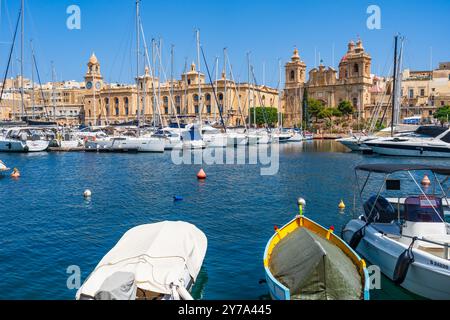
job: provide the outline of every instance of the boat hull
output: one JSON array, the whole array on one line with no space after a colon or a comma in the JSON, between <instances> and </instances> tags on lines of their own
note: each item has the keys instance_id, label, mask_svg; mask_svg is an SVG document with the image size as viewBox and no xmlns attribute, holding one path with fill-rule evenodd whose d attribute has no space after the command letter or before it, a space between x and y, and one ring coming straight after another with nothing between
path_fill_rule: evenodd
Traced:
<instances>
[{"instance_id":1,"label":"boat hull","mask_svg":"<svg viewBox=\"0 0 450 320\"><path fill-rule=\"evenodd\" d=\"M431 299L450 299L450 261L442 259L421 250L413 249L415 260L410 266L405 281L400 285L405 289L420 296ZM371 226L368 226L364 235L356 250L371 263L380 267L382 273L392 281L394 272L399 256L409 247L380 233ZM343 232L343 238L348 243L355 232L364 226L365 222L356 218L348 223Z\"/></svg>"},{"instance_id":2,"label":"boat hull","mask_svg":"<svg viewBox=\"0 0 450 320\"><path fill-rule=\"evenodd\" d=\"M1 140L0 143L0 152L28 152L26 143L21 142L23 141L13 140Z\"/></svg>"},{"instance_id":3,"label":"boat hull","mask_svg":"<svg viewBox=\"0 0 450 320\"><path fill-rule=\"evenodd\" d=\"M410 145L392 144L386 144L368 143L367 146L371 148L374 152L381 155L394 156L420 157L422 157L450 158L450 147L438 146L425 145L419 146Z\"/></svg>"},{"instance_id":4,"label":"boat hull","mask_svg":"<svg viewBox=\"0 0 450 320\"><path fill-rule=\"evenodd\" d=\"M369 287L369 277L368 272L365 266L365 262L359 257L357 253L350 248L344 241L315 222L305 217L297 217L275 233L273 236L268 242L265 249L264 258L264 264L267 286L268 286L270 295L273 300L291 300L291 294L290 290L274 277L269 267L272 253L274 249L282 239L299 228L305 228L313 232L323 238L329 237L329 241L340 249L347 257L351 259L354 265L358 268L362 283L363 292L361 294L364 300L370 300Z\"/></svg>"}]
</instances>

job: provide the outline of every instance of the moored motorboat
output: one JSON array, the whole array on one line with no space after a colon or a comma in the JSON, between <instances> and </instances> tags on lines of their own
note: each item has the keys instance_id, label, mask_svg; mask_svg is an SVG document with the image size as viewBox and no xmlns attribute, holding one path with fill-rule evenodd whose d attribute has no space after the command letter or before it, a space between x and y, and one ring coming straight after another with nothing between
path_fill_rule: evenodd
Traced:
<instances>
[{"instance_id":1,"label":"moored motorboat","mask_svg":"<svg viewBox=\"0 0 450 320\"><path fill-rule=\"evenodd\" d=\"M362 198L370 177L377 174L384 174L383 183L378 194L371 196L364 204L364 214L350 221L343 229L342 236L345 241L371 263L378 266L384 275L398 285L417 295L432 299L450 299L450 258L449 254L450 234L449 224L445 221L443 209L443 202L447 197L437 177L439 175L450 176L450 167L408 164L403 165L373 164L358 166L355 171L367 173L360 194ZM383 196L384 190L399 194L402 189L401 179L396 179L395 175L403 176L411 177L418 190L418 194L409 192L405 198L402 211L399 205L394 206ZM429 172L436 177L435 184L432 188L423 186L417 180L417 175L423 172Z\"/></svg>"},{"instance_id":2,"label":"moored motorboat","mask_svg":"<svg viewBox=\"0 0 450 320\"><path fill-rule=\"evenodd\" d=\"M75 295L77 300L193 300L190 292L201 269L207 248L207 239L204 233L193 225L185 222L173 222L168 221L138 226L128 231L100 262Z\"/></svg>"},{"instance_id":3,"label":"moored motorboat","mask_svg":"<svg viewBox=\"0 0 450 320\"><path fill-rule=\"evenodd\" d=\"M264 255L264 264L267 282L271 297L276 300L366 300L370 299L369 290L369 278L365 263L345 242L333 233L333 228L327 229L313 221L303 216L303 207L305 203L303 199L299 199L300 215L280 229L276 228L276 232L267 244Z\"/></svg>"},{"instance_id":4,"label":"moored motorboat","mask_svg":"<svg viewBox=\"0 0 450 320\"><path fill-rule=\"evenodd\" d=\"M365 142L365 145L372 149L376 153L381 155L396 156L428 157L439 157L446 158L450 157L450 129L444 129L442 133L435 137L421 137L413 136L411 137L405 136L385 138L381 138Z\"/></svg>"}]
</instances>

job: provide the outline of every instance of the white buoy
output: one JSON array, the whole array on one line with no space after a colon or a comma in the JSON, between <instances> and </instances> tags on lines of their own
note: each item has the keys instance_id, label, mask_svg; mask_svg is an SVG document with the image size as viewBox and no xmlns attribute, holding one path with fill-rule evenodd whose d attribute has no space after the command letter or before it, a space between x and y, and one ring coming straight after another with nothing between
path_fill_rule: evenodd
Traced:
<instances>
[{"instance_id":1,"label":"white buoy","mask_svg":"<svg viewBox=\"0 0 450 320\"><path fill-rule=\"evenodd\" d=\"M85 198L89 198L93 195L92 194L91 190L88 189L84 191L84 196Z\"/></svg>"}]
</instances>

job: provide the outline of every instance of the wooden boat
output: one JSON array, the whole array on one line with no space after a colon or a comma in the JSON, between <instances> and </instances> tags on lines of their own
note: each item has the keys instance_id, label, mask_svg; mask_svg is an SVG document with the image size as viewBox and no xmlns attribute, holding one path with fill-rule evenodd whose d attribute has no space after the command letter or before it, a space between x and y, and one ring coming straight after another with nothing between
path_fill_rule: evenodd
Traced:
<instances>
[{"instance_id":1,"label":"wooden boat","mask_svg":"<svg viewBox=\"0 0 450 320\"><path fill-rule=\"evenodd\" d=\"M280 229L275 228L276 232L267 244L264 255L264 264L267 283L272 299L277 300L369 300L369 277L364 260L341 239L333 233L333 228L327 229L305 217L300 209L300 215Z\"/></svg>"}]
</instances>

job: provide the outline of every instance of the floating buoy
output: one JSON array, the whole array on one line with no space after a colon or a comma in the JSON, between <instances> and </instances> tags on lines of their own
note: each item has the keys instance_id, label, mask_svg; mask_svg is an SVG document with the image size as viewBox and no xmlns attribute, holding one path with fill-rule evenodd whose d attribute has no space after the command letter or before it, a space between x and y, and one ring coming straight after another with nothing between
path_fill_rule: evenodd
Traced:
<instances>
[{"instance_id":1,"label":"floating buoy","mask_svg":"<svg viewBox=\"0 0 450 320\"><path fill-rule=\"evenodd\" d=\"M87 189L88 190L85 190L83 194L85 198L89 198L93 195L92 194L91 190Z\"/></svg>"},{"instance_id":2,"label":"floating buoy","mask_svg":"<svg viewBox=\"0 0 450 320\"><path fill-rule=\"evenodd\" d=\"M198 172L197 177L199 180L203 180L207 178L207 176L204 170L202 169Z\"/></svg>"},{"instance_id":3,"label":"floating buoy","mask_svg":"<svg viewBox=\"0 0 450 320\"><path fill-rule=\"evenodd\" d=\"M182 201L183 201L183 197L181 196L175 196L173 197L175 202Z\"/></svg>"},{"instance_id":4,"label":"floating buoy","mask_svg":"<svg viewBox=\"0 0 450 320\"><path fill-rule=\"evenodd\" d=\"M427 187L429 187L431 184L431 182L428 176L429 175L425 175L422 181L421 182L422 186Z\"/></svg>"},{"instance_id":5,"label":"floating buoy","mask_svg":"<svg viewBox=\"0 0 450 320\"><path fill-rule=\"evenodd\" d=\"M15 169L14 167L13 172L11 175L12 178L19 178L21 176L20 172L16 167Z\"/></svg>"},{"instance_id":6,"label":"floating buoy","mask_svg":"<svg viewBox=\"0 0 450 320\"><path fill-rule=\"evenodd\" d=\"M339 209L343 210L347 207L346 206L343 200L342 199L338 206Z\"/></svg>"}]
</instances>

